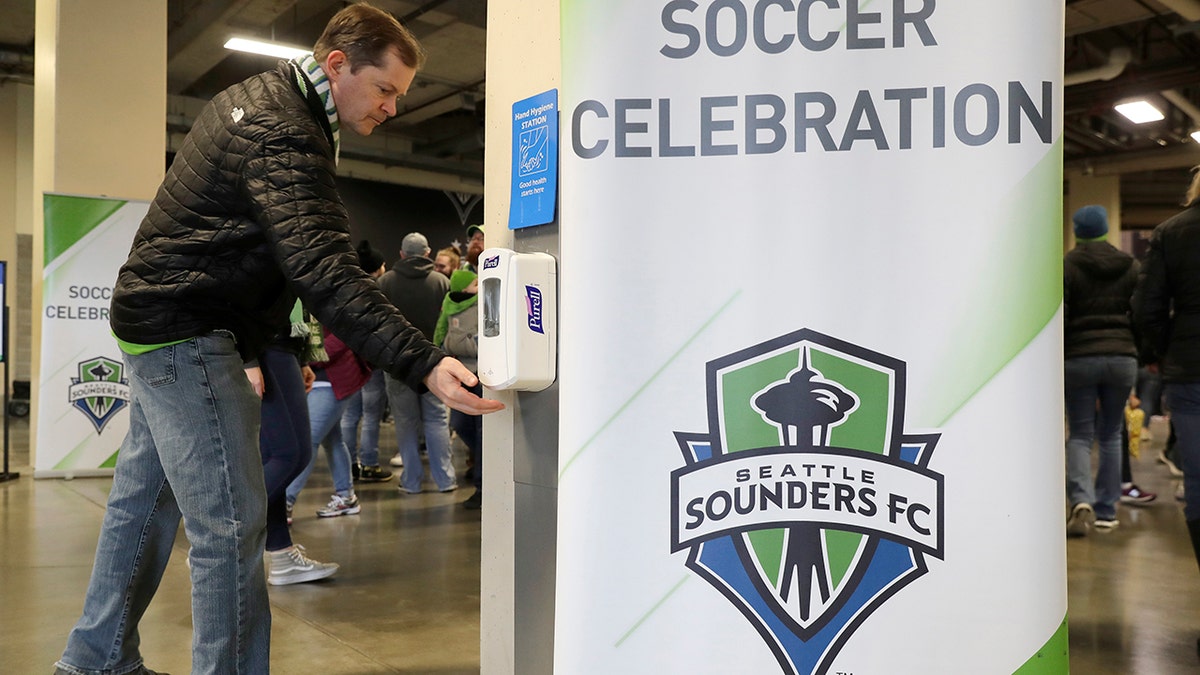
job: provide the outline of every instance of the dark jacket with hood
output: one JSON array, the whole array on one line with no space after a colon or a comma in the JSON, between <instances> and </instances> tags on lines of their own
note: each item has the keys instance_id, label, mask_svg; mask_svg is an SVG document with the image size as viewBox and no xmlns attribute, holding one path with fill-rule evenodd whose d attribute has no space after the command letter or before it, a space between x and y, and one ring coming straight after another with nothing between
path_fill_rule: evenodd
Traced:
<instances>
[{"instance_id":1,"label":"dark jacket with hood","mask_svg":"<svg viewBox=\"0 0 1200 675\"><path fill-rule=\"evenodd\" d=\"M444 355L421 335L384 296L360 266L349 231L347 215L335 187L335 159L328 117L310 82L302 90L299 69L284 61L275 70L256 75L217 94L201 113L176 156L134 240L128 260L120 270L112 301L111 326L118 339L145 346L183 340L221 328L233 332L244 359L259 353L281 325L286 325L296 297L325 325L359 355L416 388Z\"/></svg>"},{"instance_id":2,"label":"dark jacket with hood","mask_svg":"<svg viewBox=\"0 0 1200 675\"><path fill-rule=\"evenodd\" d=\"M1187 209L1160 224L1153 232L1135 299L1135 318L1139 331L1139 343L1143 362L1157 363L1165 380L1179 382L1200 382L1200 203L1193 203Z\"/></svg>"},{"instance_id":3,"label":"dark jacket with hood","mask_svg":"<svg viewBox=\"0 0 1200 675\"><path fill-rule=\"evenodd\" d=\"M379 278L378 285L385 295L424 335L428 339L432 339L440 312L443 299L449 290L449 281L446 276L434 270L434 262L425 257L409 255L394 264L392 268Z\"/></svg>"},{"instance_id":4,"label":"dark jacket with hood","mask_svg":"<svg viewBox=\"0 0 1200 675\"><path fill-rule=\"evenodd\" d=\"M1081 242L1064 257L1064 358L1087 356L1108 356L1119 355L1136 357L1137 351L1132 325L1131 303L1138 277L1138 263L1129 255L1120 251L1104 240Z\"/></svg>"}]
</instances>

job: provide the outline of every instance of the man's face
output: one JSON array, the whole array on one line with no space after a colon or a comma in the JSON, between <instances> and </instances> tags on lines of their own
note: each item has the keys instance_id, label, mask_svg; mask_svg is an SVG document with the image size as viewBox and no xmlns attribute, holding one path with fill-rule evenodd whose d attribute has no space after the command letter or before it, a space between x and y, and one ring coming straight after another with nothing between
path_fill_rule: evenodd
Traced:
<instances>
[{"instance_id":1,"label":"man's face","mask_svg":"<svg viewBox=\"0 0 1200 675\"><path fill-rule=\"evenodd\" d=\"M480 255L485 248L484 239L484 234L479 231L475 231L469 239L466 256L469 263L473 266L478 266L478 260Z\"/></svg>"},{"instance_id":2,"label":"man's face","mask_svg":"<svg viewBox=\"0 0 1200 675\"><path fill-rule=\"evenodd\" d=\"M449 256L445 255L439 255L435 258L434 267L436 271L448 277L451 275L454 270L452 266L452 262Z\"/></svg>"},{"instance_id":3,"label":"man's face","mask_svg":"<svg viewBox=\"0 0 1200 675\"><path fill-rule=\"evenodd\" d=\"M477 257L485 248L485 235L479 231L475 231L469 240L468 245L468 255L473 254Z\"/></svg>"},{"instance_id":4,"label":"man's face","mask_svg":"<svg viewBox=\"0 0 1200 675\"><path fill-rule=\"evenodd\" d=\"M382 67L364 65L352 72L351 65L345 54L338 50L331 51L323 65L330 82L340 124L360 135L367 136L380 124L396 114L396 99L407 92L416 74L416 70L404 64L394 49L388 49L385 54Z\"/></svg>"}]
</instances>

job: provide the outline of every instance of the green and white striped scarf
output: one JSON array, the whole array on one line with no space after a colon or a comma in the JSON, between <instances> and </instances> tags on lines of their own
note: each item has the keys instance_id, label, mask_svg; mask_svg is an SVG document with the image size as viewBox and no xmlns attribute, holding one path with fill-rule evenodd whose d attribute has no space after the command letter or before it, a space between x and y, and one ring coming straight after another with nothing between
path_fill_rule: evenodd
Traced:
<instances>
[{"instance_id":1,"label":"green and white striped scarf","mask_svg":"<svg viewBox=\"0 0 1200 675\"><path fill-rule=\"evenodd\" d=\"M340 137L338 116L334 100L331 93L330 82L324 70L310 53L293 60L298 86L307 94L309 82L324 105L332 133L336 164L340 151ZM300 75L305 73L307 77Z\"/></svg>"}]
</instances>

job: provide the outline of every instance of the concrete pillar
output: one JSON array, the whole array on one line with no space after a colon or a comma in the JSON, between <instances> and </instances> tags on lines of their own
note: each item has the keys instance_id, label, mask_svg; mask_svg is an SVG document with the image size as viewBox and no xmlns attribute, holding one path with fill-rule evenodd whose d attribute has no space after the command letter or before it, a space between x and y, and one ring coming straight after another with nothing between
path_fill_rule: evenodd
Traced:
<instances>
[{"instance_id":1,"label":"concrete pillar","mask_svg":"<svg viewBox=\"0 0 1200 675\"><path fill-rule=\"evenodd\" d=\"M45 192L151 200L165 169L166 57L167 4L158 0L37 0L33 144L33 278L32 373L34 409L31 424L31 463L37 450L36 427L41 333L42 273L44 243L42 197Z\"/></svg>"},{"instance_id":2,"label":"concrete pillar","mask_svg":"<svg viewBox=\"0 0 1200 675\"><path fill-rule=\"evenodd\" d=\"M553 646L553 569L518 569L518 542L529 538L517 530L517 484L514 478L514 447L527 444L520 420L522 414L536 416L556 394L542 392L533 396L489 391L488 395L506 403L508 409L484 417L484 443L488 453L485 468L485 506L482 512L481 674L486 675L535 675L552 672ZM510 199L512 103L561 85L561 69L559 0L493 0L488 6L487 76L488 80L487 146L485 160L486 245L523 250L507 227ZM553 540L553 515L543 510L536 526ZM534 576L540 578L543 594L517 593L518 582L527 591Z\"/></svg>"}]
</instances>

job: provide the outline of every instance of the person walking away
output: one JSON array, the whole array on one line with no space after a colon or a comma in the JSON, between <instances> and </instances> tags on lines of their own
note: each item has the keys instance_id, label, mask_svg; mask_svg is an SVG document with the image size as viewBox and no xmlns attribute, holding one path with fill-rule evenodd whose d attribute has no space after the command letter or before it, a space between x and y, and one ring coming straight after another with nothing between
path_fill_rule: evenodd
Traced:
<instances>
[{"instance_id":1,"label":"person walking away","mask_svg":"<svg viewBox=\"0 0 1200 675\"><path fill-rule=\"evenodd\" d=\"M1185 209L1156 227L1151 236L1134 303L1135 321L1139 331L1139 347L1143 360L1151 370L1162 375L1172 431L1183 477L1184 495L1184 516L1196 559L1200 565L1200 167L1196 167L1185 200Z\"/></svg>"},{"instance_id":2,"label":"person walking away","mask_svg":"<svg viewBox=\"0 0 1200 675\"><path fill-rule=\"evenodd\" d=\"M1126 400L1136 381L1137 351L1132 328L1131 299L1137 282L1138 264L1130 255L1118 250L1106 241L1108 229L1107 212L1099 205L1089 205L1078 210L1072 217L1077 246L1064 257L1064 377L1068 438L1066 442L1067 497L1070 507L1067 523L1067 535L1082 536L1095 529L1110 530L1118 526L1116 506L1121 495L1121 457L1123 416ZM1098 440L1099 454L1094 480L1091 459L1092 443Z\"/></svg>"}]
</instances>

